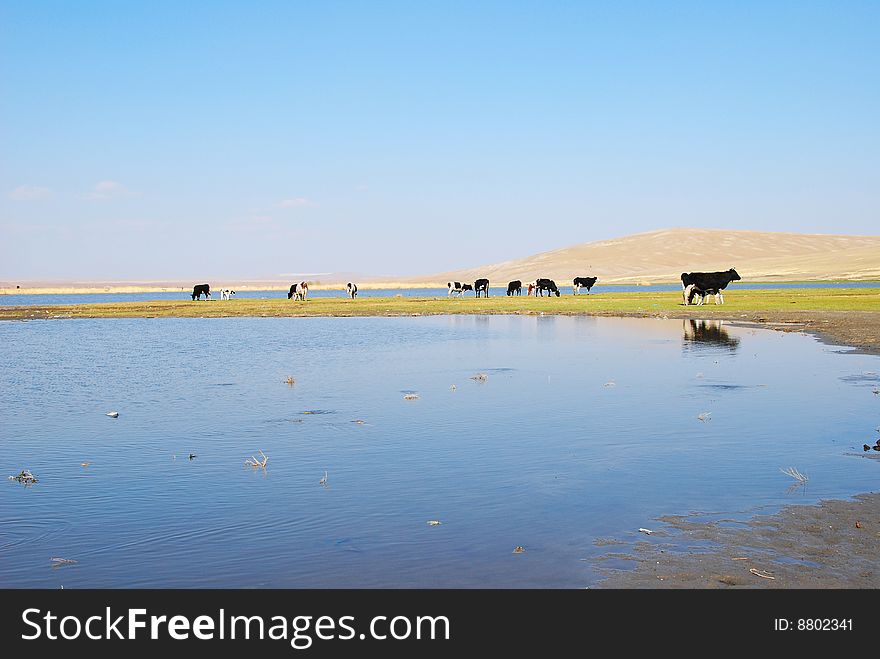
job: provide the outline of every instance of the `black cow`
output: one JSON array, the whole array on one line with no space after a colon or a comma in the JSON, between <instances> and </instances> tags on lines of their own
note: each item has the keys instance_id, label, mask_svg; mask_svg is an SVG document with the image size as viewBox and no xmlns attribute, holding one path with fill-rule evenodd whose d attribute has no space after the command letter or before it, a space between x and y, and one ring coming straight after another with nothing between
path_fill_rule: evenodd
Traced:
<instances>
[{"instance_id":1,"label":"black cow","mask_svg":"<svg viewBox=\"0 0 880 659\"><path fill-rule=\"evenodd\" d=\"M515 280L508 283L507 294L509 296L515 295L521 296L522 282L519 280Z\"/></svg>"},{"instance_id":2,"label":"black cow","mask_svg":"<svg viewBox=\"0 0 880 659\"><path fill-rule=\"evenodd\" d=\"M475 281L474 286L476 297L480 297L481 292L485 293L485 297L489 297L489 279L482 278Z\"/></svg>"},{"instance_id":3,"label":"black cow","mask_svg":"<svg viewBox=\"0 0 880 659\"><path fill-rule=\"evenodd\" d=\"M288 299L290 299L295 296L295 300L301 300L305 301L308 293L308 286L307 282L301 282L292 284L287 295Z\"/></svg>"},{"instance_id":4,"label":"black cow","mask_svg":"<svg viewBox=\"0 0 880 659\"><path fill-rule=\"evenodd\" d=\"M464 283L462 284L461 285L461 292L462 294L468 291L474 291L474 289L473 285L465 283Z\"/></svg>"},{"instance_id":5,"label":"black cow","mask_svg":"<svg viewBox=\"0 0 880 659\"><path fill-rule=\"evenodd\" d=\"M201 284L199 285L195 285L193 289L192 296L192 300L201 299L201 294L204 294L207 301L211 295L209 284Z\"/></svg>"},{"instance_id":6,"label":"black cow","mask_svg":"<svg viewBox=\"0 0 880 659\"><path fill-rule=\"evenodd\" d=\"M346 288L349 296L352 299L356 298L358 290L358 288L356 284L349 282Z\"/></svg>"},{"instance_id":7,"label":"black cow","mask_svg":"<svg viewBox=\"0 0 880 659\"><path fill-rule=\"evenodd\" d=\"M543 297L543 290L547 290L549 295L555 293L557 297L561 296L557 286L553 280L544 278L538 278L535 283L535 294Z\"/></svg>"},{"instance_id":8,"label":"black cow","mask_svg":"<svg viewBox=\"0 0 880 659\"><path fill-rule=\"evenodd\" d=\"M573 281L573 292L575 295L579 294L581 288L586 288L588 295L593 286L597 281L598 277L575 277Z\"/></svg>"},{"instance_id":9,"label":"black cow","mask_svg":"<svg viewBox=\"0 0 880 659\"><path fill-rule=\"evenodd\" d=\"M742 280L734 268L723 272L702 273L698 272L680 274L683 288L683 301L686 306L697 297L699 297L698 305L703 303L707 295L715 295L716 303L724 304L722 291L733 281Z\"/></svg>"}]
</instances>

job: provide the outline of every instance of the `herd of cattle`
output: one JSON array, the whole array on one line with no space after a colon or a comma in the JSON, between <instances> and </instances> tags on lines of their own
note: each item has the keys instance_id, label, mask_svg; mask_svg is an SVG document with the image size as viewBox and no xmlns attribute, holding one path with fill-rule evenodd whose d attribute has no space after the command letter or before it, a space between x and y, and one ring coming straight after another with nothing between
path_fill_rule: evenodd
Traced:
<instances>
[{"instance_id":1,"label":"herd of cattle","mask_svg":"<svg viewBox=\"0 0 880 659\"><path fill-rule=\"evenodd\" d=\"M683 303L687 305L692 303L703 304L710 295L714 296L716 305L724 302L722 291L732 282L742 279L732 267L729 271L707 273L703 272L681 273ZM489 279L479 278L473 284L461 282L448 282L448 296L460 296L469 291L474 292L477 298L482 296L489 297ZM544 296L544 290L550 297L554 294L558 297L562 294L554 280L546 278L538 278L527 284L527 295ZM598 277L574 277L572 284L573 295L579 295L584 289L589 294L592 287L598 282ZM303 281L290 285L287 298L305 302L308 296L308 282ZM206 300L211 298L210 284L198 284L193 287L192 300L201 299L203 294ZM506 296L522 295L523 282L519 280L509 281ZM354 300L357 296L358 286L350 282L344 287L349 297ZM235 295L235 291L223 288L220 292L222 300L228 300Z\"/></svg>"},{"instance_id":2,"label":"herd of cattle","mask_svg":"<svg viewBox=\"0 0 880 659\"><path fill-rule=\"evenodd\" d=\"M448 296L460 296L469 291L473 291L476 297L489 296L489 279L482 278L477 280L472 284L460 282L447 282ZM545 278L539 278L527 284L527 295L543 296L543 292L547 291L548 295L554 294L558 297L561 293L554 280ZM588 293L598 279L597 277L576 277L573 281L573 291L576 296L584 288ZM522 295L523 282L519 280L509 281L507 288L507 296Z\"/></svg>"}]
</instances>

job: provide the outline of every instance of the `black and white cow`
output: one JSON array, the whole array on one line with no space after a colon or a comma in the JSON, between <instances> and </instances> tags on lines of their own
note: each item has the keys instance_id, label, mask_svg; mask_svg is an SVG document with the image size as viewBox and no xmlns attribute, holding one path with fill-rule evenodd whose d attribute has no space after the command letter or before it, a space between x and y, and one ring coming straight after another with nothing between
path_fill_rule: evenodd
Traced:
<instances>
[{"instance_id":1,"label":"black and white cow","mask_svg":"<svg viewBox=\"0 0 880 659\"><path fill-rule=\"evenodd\" d=\"M481 297L481 292L485 293L485 297L489 297L489 279L482 278L478 279L474 282L474 288L476 297Z\"/></svg>"},{"instance_id":2,"label":"black and white cow","mask_svg":"<svg viewBox=\"0 0 880 659\"><path fill-rule=\"evenodd\" d=\"M560 292L557 286L553 280L545 278L538 278L535 283L535 296L539 295L543 298L543 290L548 290L548 296L553 294L554 292L558 298L560 296Z\"/></svg>"},{"instance_id":3,"label":"black and white cow","mask_svg":"<svg viewBox=\"0 0 880 659\"><path fill-rule=\"evenodd\" d=\"M201 299L201 295L205 295L206 300L210 299L211 293L209 284L202 284L198 285L195 285L193 289L192 296L192 300Z\"/></svg>"},{"instance_id":4,"label":"black and white cow","mask_svg":"<svg viewBox=\"0 0 880 659\"><path fill-rule=\"evenodd\" d=\"M578 295L581 289L585 288L588 294L597 281L598 277L575 277L573 281L573 294Z\"/></svg>"},{"instance_id":5,"label":"black and white cow","mask_svg":"<svg viewBox=\"0 0 880 659\"><path fill-rule=\"evenodd\" d=\"M296 300L300 300L305 301L308 294L308 286L307 282L303 281L304 282L296 283L292 284L289 290L288 295L288 299L294 298L294 295Z\"/></svg>"},{"instance_id":6,"label":"black and white cow","mask_svg":"<svg viewBox=\"0 0 880 659\"><path fill-rule=\"evenodd\" d=\"M453 295L457 295L461 296L465 291L469 290L473 290L473 286L469 284L465 284L461 282L448 282L448 296Z\"/></svg>"},{"instance_id":7,"label":"black and white cow","mask_svg":"<svg viewBox=\"0 0 880 659\"><path fill-rule=\"evenodd\" d=\"M727 271L706 273L697 272L691 273L682 273L681 278L683 289L683 299L685 306L695 299L699 298L698 304L703 304L707 295L714 295L716 304L723 303L723 296L722 291L733 281L742 280L734 268Z\"/></svg>"},{"instance_id":8,"label":"black and white cow","mask_svg":"<svg viewBox=\"0 0 880 659\"><path fill-rule=\"evenodd\" d=\"M235 291L227 288L221 290L221 300L230 300L232 296L236 295L235 294Z\"/></svg>"},{"instance_id":9,"label":"black and white cow","mask_svg":"<svg viewBox=\"0 0 880 659\"><path fill-rule=\"evenodd\" d=\"M356 284L349 282L346 287L347 292L350 298L353 299L357 297L358 288Z\"/></svg>"},{"instance_id":10,"label":"black and white cow","mask_svg":"<svg viewBox=\"0 0 880 659\"><path fill-rule=\"evenodd\" d=\"M511 296L515 295L520 296L522 288L522 282L520 280L516 280L509 282L506 295Z\"/></svg>"}]
</instances>

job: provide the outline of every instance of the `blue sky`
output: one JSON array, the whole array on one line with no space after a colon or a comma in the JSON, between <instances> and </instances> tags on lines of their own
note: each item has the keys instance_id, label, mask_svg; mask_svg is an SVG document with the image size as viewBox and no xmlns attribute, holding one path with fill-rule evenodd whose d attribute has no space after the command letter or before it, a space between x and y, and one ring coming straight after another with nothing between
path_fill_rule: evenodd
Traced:
<instances>
[{"instance_id":1,"label":"blue sky","mask_svg":"<svg viewBox=\"0 0 880 659\"><path fill-rule=\"evenodd\" d=\"M878 2L409 2L53 2L0 0L0 279L151 279L218 276L253 277L344 271L378 274L419 274L500 261L571 244L673 226L864 234L877 234L880 216L880 51Z\"/></svg>"}]
</instances>

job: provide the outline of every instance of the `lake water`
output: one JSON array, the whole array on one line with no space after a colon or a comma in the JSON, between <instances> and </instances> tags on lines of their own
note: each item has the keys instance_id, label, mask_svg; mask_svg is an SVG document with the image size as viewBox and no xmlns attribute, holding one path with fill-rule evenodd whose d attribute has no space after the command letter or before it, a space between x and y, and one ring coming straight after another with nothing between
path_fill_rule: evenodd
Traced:
<instances>
[{"instance_id":1,"label":"lake water","mask_svg":"<svg viewBox=\"0 0 880 659\"><path fill-rule=\"evenodd\" d=\"M861 445L877 439L880 422L880 359L821 344L810 336L691 321L573 317L444 316L412 318L281 318L72 320L0 322L0 587L585 587L596 583L597 538L641 539L638 527L656 528L658 515L699 511L741 516L876 489L880 468L876 453L862 454ZM779 471L791 465L810 477L807 486L788 490L793 481ZM4 478L29 467L40 481L29 487ZM266 469L245 467L244 460L262 450L269 458ZM52 556L79 561L53 569Z\"/></svg>"},{"instance_id":2,"label":"lake water","mask_svg":"<svg viewBox=\"0 0 880 659\"><path fill-rule=\"evenodd\" d=\"M0 306L45 305L59 305L97 303L111 303L162 300L191 300L191 292L169 292L71 294L43 295L24 294L0 295ZM743 289L748 290L774 288L874 288L880 286L877 282L752 283L734 282L729 290ZM405 297L447 297L449 292L447 288L415 288L411 289L393 289L359 290L358 297L393 297L399 295ZM681 291L681 284L666 284L646 286L604 285L600 283L591 290L593 295L633 292L658 292ZM235 298L286 298L286 291L237 291ZM309 297L315 298L332 297L344 298L348 295L343 289L335 290L310 290ZM507 288L490 287L491 296L504 296ZM560 290L564 294L571 294L570 282L562 282ZM214 292L212 299L219 300L219 287Z\"/></svg>"}]
</instances>

